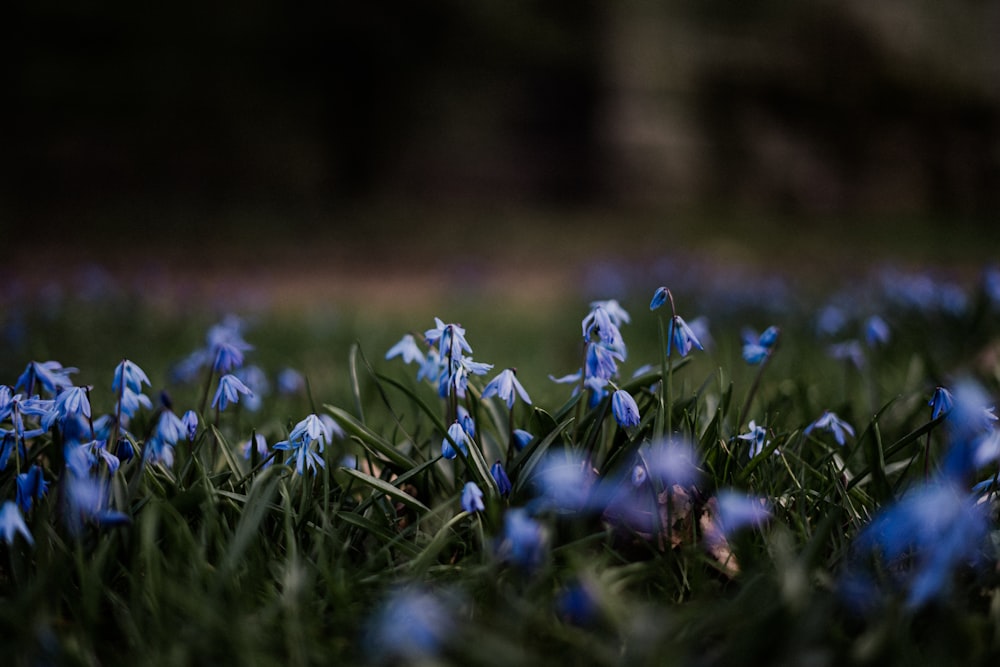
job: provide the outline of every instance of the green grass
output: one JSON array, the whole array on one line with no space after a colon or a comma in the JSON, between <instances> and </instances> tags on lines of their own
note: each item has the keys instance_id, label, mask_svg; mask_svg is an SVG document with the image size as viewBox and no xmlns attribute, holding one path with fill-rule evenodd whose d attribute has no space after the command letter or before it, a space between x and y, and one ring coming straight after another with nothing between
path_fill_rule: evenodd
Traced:
<instances>
[{"instance_id":1,"label":"green grass","mask_svg":"<svg viewBox=\"0 0 1000 667\"><path fill-rule=\"evenodd\" d=\"M908 608L906 583L925 557L919 550L888 564L858 554L857 539L874 517L923 485L927 442L931 474L938 474L952 445L946 423L931 422L927 403L934 386L973 376L995 397L1000 367L987 353L998 340L997 307L975 292L961 314L905 308L873 297L859 317L878 312L891 323L893 336L887 346L868 350L861 370L830 358L813 322L819 300L765 306L729 303L719 293L675 293L680 315L710 314L714 348L672 361L670 404L660 409L660 349L656 316L646 307L654 286L625 300L633 321L621 329L629 349L616 382L635 396L644 421L630 430L617 426L605 399L592 408L573 401L572 387L548 380L579 368L583 351L579 323L588 305L571 298L542 310L527 302L498 305L470 294L423 313L320 307L256 313L247 318L246 338L256 347L246 358L272 375L286 365L306 374L309 393L265 397L261 411L205 409L195 442L178 444L173 467L127 461L110 479L110 505L130 517L126 527L70 529L60 427L30 441L26 456L0 471L0 500L14 499L16 471L34 462L44 467L51 489L25 517L36 542L0 543L0 632L5 657L14 664L462 664L698 665L983 663L1000 647L1000 591L996 579L996 525L990 521L979 566L956 565L931 603ZM125 297L7 308L3 325L11 335L0 359L0 378L12 385L29 360L55 359L80 368L74 383L89 386L95 416L114 410L111 373L123 357L147 370L154 391L167 390L178 413L198 406L204 380L184 384L171 378L170 367L200 345L215 316L210 311L179 313ZM463 323L477 360L496 364L492 372L472 380L468 405L478 429L468 457L441 460L441 444L452 410L431 385L415 381L416 369L383 355L406 332L423 333L436 316ZM257 431L273 446L310 412L331 414L347 433L323 451L326 467L314 475L242 458L236 447ZM592 498L624 498L653 521L634 523L593 508L581 512L538 504L546 456L587 457L579 485L593 485ZM500 497L487 467L506 453L508 410L498 399L478 399L486 380L511 365L534 401L515 405L514 426L532 431L536 439L505 465L515 486L509 497ZM700 476L694 484L630 486L632 469L653 451L668 418L676 437L692 444ZM768 500L772 518L711 545L713 495L730 488ZM505 524L516 508L528 508L545 538L537 561L523 567L503 557ZM756 372L740 358L739 329L744 325L782 327L780 343L753 392ZM398 627L381 635L376 619L402 591L428 593L441 608L395 618ZM846 575L873 564L876 572L867 596L875 612L854 610L841 595ZM829 433L803 431L828 408L854 426L855 436L839 447ZM437 647L423 654L396 642L431 618ZM742 439L750 418L768 427L768 449L752 460ZM460 489L470 479L485 491L486 510L470 516L460 508ZM141 449L153 430L154 413L142 410L129 427ZM581 591L588 603L567 614L566 591ZM975 482L996 472L992 461L978 469ZM348 453L358 461L357 470L340 466ZM653 366L636 380L631 374L645 363ZM857 317L839 339L857 332Z\"/></svg>"}]
</instances>

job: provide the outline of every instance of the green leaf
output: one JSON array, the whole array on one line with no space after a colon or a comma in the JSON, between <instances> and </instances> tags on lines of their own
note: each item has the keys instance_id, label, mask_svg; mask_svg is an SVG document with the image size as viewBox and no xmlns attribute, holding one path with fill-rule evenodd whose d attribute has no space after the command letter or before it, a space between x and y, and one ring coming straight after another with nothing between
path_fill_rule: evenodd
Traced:
<instances>
[{"instance_id":1,"label":"green leaf","mask_svg":"<svg viewBox=\"0 0 1000 667\"><path fill-rule=\"evenodd\" d=\"M407 505L424 512L428 512L431 510L418 500L390 483L358 470L350 468L341 468L342 471L375 490L385 494L394 499Z\"/></svg>"}]
</instances>

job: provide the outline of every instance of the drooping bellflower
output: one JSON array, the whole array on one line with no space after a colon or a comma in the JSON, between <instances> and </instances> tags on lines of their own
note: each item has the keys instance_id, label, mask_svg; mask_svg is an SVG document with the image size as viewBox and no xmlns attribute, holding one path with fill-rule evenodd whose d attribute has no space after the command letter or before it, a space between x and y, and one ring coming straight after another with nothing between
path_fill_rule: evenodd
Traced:
<instances>
[{"instance_id":1,"label":"drooping bellflower","mask_svg":"<svg viewBox=\"0 0 1000 667\"><path fill-rule=\"evenodd\" d=\"M8 545L12 545L16 534L20 533L29 544L34 545L34 540L26 524L16 503L8 500L0 508L0 535Z\"/></svg>"},{"instance_id":2,"label":"drooping bellflower","mask_svg":"<svg viewBox=\"0 0 1000 667\"><path fill-rule=\"evenodd\" d=\"M221 411L225 410L229 403L238 403L240 395L252 396L253 392L239 378L232 374L227 374L220 377L218 387L213 399L212 406L217 408Z\"/></svg>"},{"instance_id":3,"label":"drooping bellflower","mask_svg":"<svg viewBox=\"0 0 1000 667\"><path fill-rule=\"evenodd\" d=\"M862 532L856 540L855 549L859 556L878 558L883 564L882 571L893 575L904 592L908 607L918 608L950 591L955 573L958 569L979 564L989 531L988 507L977 503L961 488L947 482L936 482L911 490L893 505L883 509ZM907 560L908 568L896 567L902 558Z\"/></svg>"},{"instance_id":4,"label":"drooping bellflower","mask_svg":"<svg viewBox=\"0 0 1000 667\"><path fill-rule=\"evenodd\" d=\"M757 365L763 362L771 353L780 333L779 329L775 326L771 326L766 329L758 336L755 331L748 328L743 330L742 335L742 355L745 361L752 365Z\"/></svg>"},{"instance_id":5,"label":"drooping bellflower","mask_svg":"<svg viewBox=\"0 0 1000 667\"><path fill-rule=\"evenodd\" d=\"M436 664L436 657L455 630L453 617L448 607L437 594L416 588L407 588L393 591L367 622L362 644L373 664Z\"/></svg>"},{"instance_id":6,"label":"drooping bellflower","mask_svg":"<svg viewBox=\"0 0 1000 667\"><path fill-rule=\"evenodd\" d=\"M488 398L492 396L497 396L506 402L509 409L513 409L513 405L516 399L516 395L519 395L524 402L530 405L531 400L528 394L516 377L516 369L512 368L507 368L501 372L487 384L482 393L482 398Z\"/></svg>"},{"instance_id":7,"label":"drooping bellflower","mask_svg":"<svg viewBox=\"0 0 1000 667\"><path fill-rule=\"evenodd\" d=\"M641 420L641 416L635 400L626 390L617 389L612 396L612 410L618 424L624 428L639 426Z\"/></svg>"},{"instance_id":8,"label":"drooping bellflower","mask_svg":"<svg viewBox=\"0 0 1000 667\"><path fill-rule=\"evenodd\" d=\"M928 404L932 410L931 419L935 420L942 416L948 415L954 407L954 398L948 389L939 386L935 388L933 395Z\"/></svg>"},{"instance_id":9,"label":"drooping bellflower","mask_svg":"<svg viewBox=\"0 0 1000 667\"><path fill-rule=\"evenodd\" d=\"M855 433L851 425L841 419L833 412L826 410L823 415L805 428L803 432L807 436L815 429L826 430L832 433L837 443L842 446L845 444L847 435L853 437Z\"/></svg>"},{"instance_id":10,"label":"drooping bellflower","mask_svg":"<svg viewBox=\"0 0 1000 667\"><path fill-rule=\"evenodd\" d=\"M866 320L865 325L865 339L868 346L872 348L889 343L891 334L889 327L883 318L877 315L873 315Z\"/></svg>"},{"instance_id":11,"label":"drooping bellflower","mask_svg":"<svg viewBox=\"0 0 1000 667\"><path fill-rule=\"evenodd\" d=\"M504 526L496 546L496 554L499 561L510 563L528 572L540 566L544 560L547 539L545 531L539 523L528 515L527 511L521 508L509 509L504 517Z\"/></svg>"},{"instance_id":12,"label":"drooping bellflower","mask_svg":"<svg viewBox=\"0 0 1000 667\"><path fill-rule=\"evenodd\" d=\"M25 370L18 379L14 387L14 392L22 388L29 394L38 391L38 384L51 396L73 385L68 376L79 371L75 368L64 368L59 362L50 360L45 362L30 361Z\"/></svg>"},{"instance_id":13,"label":"drooping bellflower","mask_svg":"<svg viewBox=\"0 0 1000 667\"><path fill-rule=\"evenodd\" d=\"M485 510L485 506L483 502L483 491L473 482L471 481L466 483L463 489L461 497L461 505L463 510L471 514L477 512L481 512Z\"/></svg>"},{"instance_id":14,"label":"drooping bellflower","mask_svg":"<svg viewBox=\"0 0 1000 667\"><path fill-rule=\"evenodd\" d=\"M21 510L25 512L30 511L34 501L43 498L48 488L48 482L44 479L43 470L39 465L32 464L26 472L19 474L16 479L16 501Z\"/></svg>"},{"instance_id":15,"label":"drooping bellflower","mask_svg":"<svg viewBox=\"0 0 1000 667\"><path fill-rule=\"evenodd\" d=\"M331 441L332 433L331 429L316 414L311 414L296 425L289 435L288 439L275 444L273 449L293 452L297 474L303 475L306 469L310 470L315 474L319 468L325 467L325 462L321 454Z\"/></svg>"},{"instance_id":16,"label":"drooping bellflower","mask_svg":"<svg viewBox=\"0 0 1000 667\"><path fill-rule=\"evenodd\" d=\"M705 349L698 339L694 332L687 324L682 317L675 315L671 319L669 326L667 346L667 356L670 356L672 347L676 349L681 356L687 356L693 348L701 350Z\"/></svg>"},{"instance_id":17,"label":"drooping bellflower","mask_svg":"<svg viewBox=\"0 0 1000 667\"><path fill-rule=\"evenodd\" d=\"M413 335L407 333L403 338L389 349L384 357L387 360L397 357L401 357L406 364L414 363L423 364L425 360L424 354L418 345Z\"/></svg>"},{"instance_id":18,"label":"drooping bellflower","mask_svg":"<svg viewBox=\"0 0 1000 667\"><path fill-rule=\"evenodd\" d=\"M511 492L512 488L511 482L500 460L497 460L491 467L490 472L497 485L500 495L505 496Z\"/></svg>"},{"instance_id":19,"label":"drooping bellflower","mask_svg":"<svg viewBox=\"0 0 1000 667\"><path fill-rule=\"evenodd\" d=\"M465 430L460 422L457 419L448 429L447 435L442 442L442 456L447 459L453 459L457 457L457 453L454 448L456 445L462 452L467 457L469 452L468 447L469 438Z\"/></svg>"}]
</instances>

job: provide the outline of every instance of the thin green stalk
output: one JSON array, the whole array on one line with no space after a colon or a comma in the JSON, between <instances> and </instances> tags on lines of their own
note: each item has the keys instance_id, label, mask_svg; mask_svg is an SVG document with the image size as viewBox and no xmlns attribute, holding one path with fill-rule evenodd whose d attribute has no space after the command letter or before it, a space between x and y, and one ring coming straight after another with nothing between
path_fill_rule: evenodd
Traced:
<instances>
[{"instance_id":1,"label":"thin green stalk","mask_svg":"<svg viewBox=\"0 0 1000 667\"><path fill-rule=\"evenodd\" d=\"M778 348L780 341L780 332L769 352L760 365L744 402L739 412L735 427L737 431L742 428L743 420L747 415L760 383L765 370L770 363L771 359Z\"/></svg>"}]
</instances>

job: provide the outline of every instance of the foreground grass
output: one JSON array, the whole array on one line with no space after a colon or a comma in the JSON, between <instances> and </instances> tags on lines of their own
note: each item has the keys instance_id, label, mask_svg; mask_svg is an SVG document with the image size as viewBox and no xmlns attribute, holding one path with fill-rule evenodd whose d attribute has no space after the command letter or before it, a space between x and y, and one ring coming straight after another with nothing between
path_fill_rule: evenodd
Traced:
<instances>
[{"instance_id":1,"label":"foreground grass","mask_svg":"<svg viewBox=\"0 0 1000 667\"><path fill-rule=\"evenodd\" d=\"M597 309L569 302L540 314L497 312L470 299L444 311L373 321L361 311L257 318L224 332L225 343L250 341L245 360L225 370L205 332L216 321L208 315L176 318L118 298L7 312L3 380L13 387L30 359L55 359L81 368L70 381L90 388L91 417L62 413L18 450L13 407L0 424L15 439L0 473L0 501L15 500L18 477L37 464L50 488L21 511L32 539L7 527L0 551L0 629L6 656L18 664L307 664L320 662L442 664L833 664L982 662L997 655L1000 623L993 487L971 487L996 475L995 427L974 423L999 387L997 296L977 283L955 290L930 276L899 276L821 299L786 291L749 299L747 290L674 287L678 315L709 314L711 341L681 357L675 340L669 358L659 329L670 330L669 304L649 312L651 288L626 300L632 322L616 322L627 346L604 388L625 391L635 399L638 423L624 419L613 400L548 380L580 369L588 346L607 345L608 323L581 336L580 319ZM483 376L472 374L463 399L456 385L416 380L417 367L384 355L409 330L422 356L442 347L421 342L435 315L462 321L475 358L496 364ZM109 432L120 468L97 456L81 471L73 453L91 441L91 420L120 413L111 375L124 356L148 371L150 402ZM211 406L220 376L252 366L262 367L272 387L255 386L262 405L254 411L244 395L222 410ZM743 361L740 328L781 327L758 366ZM532 402L482 396L488 382L505 367L514 367ZM193 439L177 438L163 460L164 414L190 410L198 417ZM939 385L957 390L955 414L933 416L928 401ZM835 432L810 426L830 410L854 430L839 443ZM460 406L468 410L476 429L461 454L460 431L451 430ZM176 370L193 349L209 352L208 361L188 377ZM332 417L329 424L296 441L296 427L312 414ZM285 366L300 372L305 382L280 392L274 377ZM889 340L863 340L872 314L889 324ZM257 433L269 448L244 458L241 445ZM483 492L482 511L462 496L468 482ZM751 452L750 421L764 428L760 452ZM511 427L531 433L522 447L510 448ZM31 379L9 395L47 392ZM499 460L512 484L508 491L490 468ZM27 416L28 430L44 416ZM127 461L123 440L136 450Z\"/></svg>"}]
</instances>

